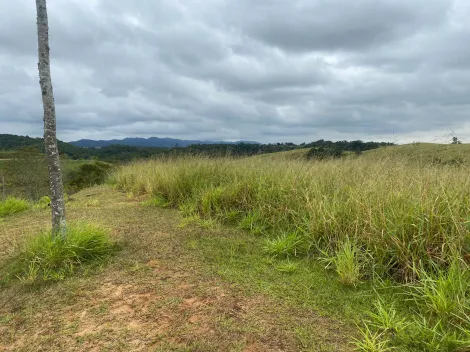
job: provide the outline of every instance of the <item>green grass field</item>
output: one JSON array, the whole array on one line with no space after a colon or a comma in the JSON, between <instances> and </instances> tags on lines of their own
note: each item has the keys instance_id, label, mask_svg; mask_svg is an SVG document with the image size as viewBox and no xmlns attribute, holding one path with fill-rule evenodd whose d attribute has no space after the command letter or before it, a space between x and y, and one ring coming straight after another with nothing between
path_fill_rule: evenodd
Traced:
<instances>
[{"instance_id":1,"label":"green grass field","mask_svg":"<svg viewBox=\"0 0 470 352\"><path fill-rule=\"evenodd\" d=\"M443 164L454 165L463 163L470 164L470 144L446 144L424 143L415 143L396 146L383 147L363 152L360 157L366 159L367 161L374 162L389 158L414 163L418 162L425 164ZM289 151L262 155L255 158L261 158L277 160L301 160L306 158L309 148L299 149ZM350 157L356 158L355 154Z\"/></svg>"},{"instance_id":2,"label":"green grass field","mask_svg":"<svg viewBox=\"0 0 470 352\"><path fill-rule=\"evenodd\" d=\"M468 264L470 257L470 175L466 166L442 163L410 163L409 159L397 155L373 161L369 155L358 157L319 162L265 158L248 158L239 160L192 158L134 163L118 170L113 181L117 187L134 195L146 194L155 199L149 204L165 207L178 207L191 220L209 227L219 223L248 230L255 236L265 237L265 243L261 251L268 257L283 261L277 264L285 272L296 271L296 258L311 258L336 272L338 281L348 286L357 287L364 282L370 283L381 292L369 313L372 319L361 331L364 339L357 343L366 351L373 350L382 351L392 347L415 350L436 351L455 351L470 345L468 316L470 312ZM384 285L391 285L394 289L383 289Z\"/></svg>"},{"instance_id":3,"label":"green grass field","mask_svg":"<svg viewBox=\"0 0 470 352\"><path fill-rule=\"evenodd\" d=\"M50 226L50 211L37 204L7 216L0 223L0 315L0 349L6 351L61 350L164 351L350 351L467 352L470 344L470 174L466 162L445 162L460 157L466 145L449 146L446 152L433 154L434 145L411 145L370 151L357 156L319 162L305 161L303 150L238 159L184 158L135 162L118 168L109 180L110 185L85 189L67 201L67 213L73 228L84 221L103 230L120 249L104 260L86 265L75 259L62 271L37 271L24 260L19 280L9 272L9 263L22 248ZM56 268L56 258L75 256L66 245L50 255L41 241L41 255L26 256L41 268ZM38 272L48 280L46 284L38 282Z\"/></svg>"}]
</instances>

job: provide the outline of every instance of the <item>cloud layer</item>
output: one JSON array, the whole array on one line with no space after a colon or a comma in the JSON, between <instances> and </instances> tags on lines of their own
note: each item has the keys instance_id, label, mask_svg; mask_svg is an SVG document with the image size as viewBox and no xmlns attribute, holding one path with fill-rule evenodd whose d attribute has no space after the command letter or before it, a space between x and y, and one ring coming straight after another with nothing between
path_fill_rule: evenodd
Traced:
<instances>
[{"instance_id":1,"label":"cloud layer","mask_svg":"<svg viewBox=\"0 0 470 352\"><path fill-rule=\"evenodd\" d=\"M56 0L48 2L49 16L52 74L58 117L59 139L166 136L195 139L246 139L266 142L289 141L300 142L318 139L373 139L402 141L443 139L452 130L463 140L470 142L470 48L467 44L470 33L470 4L465 0L356 0L141 0L137 2L118 0ZM34 2L29 0L1 1L0 13L0 133L42 135L42 109L37 72L37 46Z\"/></svg>"}]
</instances>

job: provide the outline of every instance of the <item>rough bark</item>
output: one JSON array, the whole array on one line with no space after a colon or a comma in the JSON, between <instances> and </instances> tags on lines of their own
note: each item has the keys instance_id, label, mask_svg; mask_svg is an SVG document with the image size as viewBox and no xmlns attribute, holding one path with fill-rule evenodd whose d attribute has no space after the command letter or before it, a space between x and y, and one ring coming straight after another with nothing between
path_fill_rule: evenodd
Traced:
<instances>
[{"instance_id":1,"label":"rough bark","mask_svg":"<svg viewBox=\"0 0 470 352\"><path fill-rule=\"evenodd\" d=\"M50 69L48 23L46 0L36 0L38 41L38 66L44 113L44 135L45 149L47 157L49 176L50 193L52 216L52 232L54 236L66 237L66 224L65 207L59 155L56 136L56 117L54 100Z\"/></svg>"}]
</instances>

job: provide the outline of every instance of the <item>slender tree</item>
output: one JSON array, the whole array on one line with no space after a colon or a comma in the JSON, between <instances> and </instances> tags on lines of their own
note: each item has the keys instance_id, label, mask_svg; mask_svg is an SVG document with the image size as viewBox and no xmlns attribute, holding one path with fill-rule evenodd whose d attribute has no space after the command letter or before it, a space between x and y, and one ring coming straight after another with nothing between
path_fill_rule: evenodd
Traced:
<instances>
[{"instance_id":1,"label":"slender tree","mask_svg":"<svg viewBox=\"0 0 470 352\"><path fill-rule=\"evenodd\" d=\"M53 236L59 236L64 239L66 235L66 225L65 206L59 154L57 145L56 132L56 117L53 91L50 72L49 41L49 32L46 0L36 0L38 41L38 66L44 113L44 135L45 149L47 157L52 216L52 230Z\"/></svg>"}]
</instances>

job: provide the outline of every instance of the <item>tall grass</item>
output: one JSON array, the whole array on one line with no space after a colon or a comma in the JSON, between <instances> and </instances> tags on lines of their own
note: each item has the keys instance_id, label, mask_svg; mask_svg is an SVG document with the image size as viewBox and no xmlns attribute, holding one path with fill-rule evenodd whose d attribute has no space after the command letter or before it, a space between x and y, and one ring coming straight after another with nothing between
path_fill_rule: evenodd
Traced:
<instances>
[{"instance_id":1,"label":"tall grass","mask_svg":"<svg viewBox=\"0 0 470 352\"><path fill-rule=\"evenodd\" d=\"M132 194L148 194L154 205L179 207L186 216L226 222L266 237L265 252L272 257L288 259L278 270L289 272L295 271L295 263L289 262L290 258L305 255L314 256L334 269L343 284L356 286L365 278L381 278L395 280L394 288L386 296L391 296L400 306L379 301L367 317L361 340L354 341L359 351L381 351L413 349L423 351L467 351L470 344L470 284L467 264L470 260L470 171L463 166L412 164L408 160L386 159L371 162L366 159L356 158L307 163L303 161L274 160L269 158L254 157L240 160L192 158L138 162L117 169L111 180L117 187Z\"/></svg>"},{"instance_id":2,"label":"tall grass","mask_svg":"<svg viewBox=\"0 0 470 352\"><path fill-rule=\"evenodd\" d=\"M112 180L118 188L133 194L148 194L171 206L179 206L187 212L203 217L239 223L241 227L253 229L275 239L281 234L301 233L303 248L332 251L339 250L347 237L353 239L355 244L371 256L371 267L381 268L381 272L403 281L414 281L417 277L416 268L446 268L455 256L468 259L470 251L469 221L470 217L470 172L463 168L423 165L412 165L404 161L388 159L370 163L360 158L356 159L308 163L301 161L278 161L261 158L231 159L208 159L195 157L170 160L160 160L137 162L121 168L113 175Z\"/></svg>"},{"instance_id":3,"label":"tall grass","mask_svg":"<svg viewBox=\"0 0 470 352\"><path fill-rule=\"evenodd\" d=\"M2 201L0 199L0 218L3 217L18 213L27 210L30 206L30 204L26 200L10 197Z\"/></svg>"}]
</instances>

